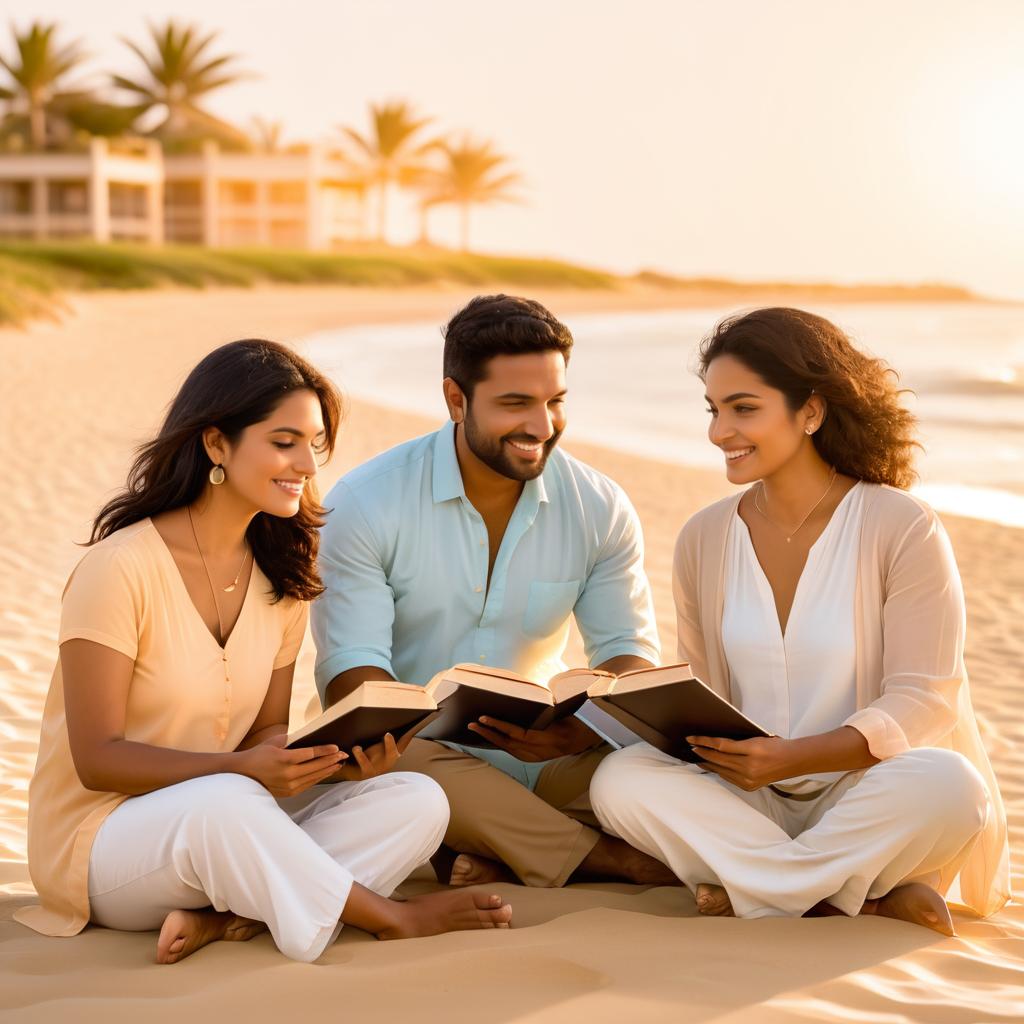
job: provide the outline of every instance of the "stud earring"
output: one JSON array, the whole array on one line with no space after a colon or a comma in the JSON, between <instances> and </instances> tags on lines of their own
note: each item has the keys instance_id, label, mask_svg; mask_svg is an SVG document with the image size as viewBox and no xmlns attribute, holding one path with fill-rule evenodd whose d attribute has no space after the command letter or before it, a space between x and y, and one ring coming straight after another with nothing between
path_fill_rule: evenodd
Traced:
<instances>
[{"instance_id":1,"label":"stud earring","mask_svg":"<svg viewBox=\"0 0 1024 1024\"><path fill-rule=\"evenodd\" d=\"M804 432L808 435L813 435L814 431L812 427L807 427Z\"/></svg>"},{"instance_id":2,"label":"stud earring","mask_svg":"<svg viewBox=\"0 0 1024 1024\"><path fill-rule=\"evenodd\" d=\"M225 479L225 472L222 465L217 464L213 466L209 472L209 479L211 484L216 485L221 485Z\"/></svg>"}]
</instances>

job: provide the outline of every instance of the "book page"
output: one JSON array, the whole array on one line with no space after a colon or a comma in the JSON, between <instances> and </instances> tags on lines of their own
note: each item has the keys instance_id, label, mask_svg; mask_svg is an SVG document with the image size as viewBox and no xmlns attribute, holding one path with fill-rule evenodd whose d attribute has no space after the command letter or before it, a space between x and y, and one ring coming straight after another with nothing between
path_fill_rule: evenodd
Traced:
<instances>
[{"instance_id":1,"label":"book page","mask_svg":"<svg viewBox=\"0 0 1024 1024\"><path fill-rule=\"evenodd\" d=\"M674 665L645 669L639 669L624 673L618 676L606 692L617 693L633 692L652 687L695 678L688 663L680 663Z\"/></svg>"},{"instance_id":2,"label":"book page","mask_svg":"<svg viewBox=\"0 0 1024 1024\"><path fill-rule=\"evenodd\" d=\"M543 706L551 706L554 702L548 687L518 675L497 670L479 669L469 665L458 665L434 677L427 687L436 701L442 701L459 686L528 700Z\"/></svg>"},{"instance_id":3,"label":"book page","mask_svg":"<svg viewBox=\"0 0 1024 1024\"><path fill-rule=\"evenodd\" d=\"M437 707L434 700L424 687L398 682L377 680L364 682L344 698L288 735L286 743L290 744L299 740L327 724L364 707L389 708L403 708L433 710Z\"/></svg>"},{"instance_id":4,"label":"book page","mask_svg":"<svg viewBox=\"0 0 1024 1024\"><path fill-rule=\"evenodd\" d=\"M613 674L589 669L572 669L553 676L548 683L548 687L556 704L572 698L586 691L595 683L604 678L610 680L615 678Z\"/></svg>"}]
</instances>

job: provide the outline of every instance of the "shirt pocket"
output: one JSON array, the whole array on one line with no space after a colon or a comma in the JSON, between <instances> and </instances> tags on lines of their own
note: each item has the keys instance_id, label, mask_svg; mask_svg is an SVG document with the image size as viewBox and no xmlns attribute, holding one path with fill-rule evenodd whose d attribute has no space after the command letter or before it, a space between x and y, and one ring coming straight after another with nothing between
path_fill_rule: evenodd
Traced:
<instances>
[{"instance_id":1,"label":"shirt pocket","mask_svg":"<svg viewBox=\"0 0 1024 1024\"><path fill-rule=\"evenodd\" d=\"M556 582L543 582L535 581L531 583L523 619L523 632L527 635L535 637L547 637L558 631L571 613L582 589L580 579Z\"/></svg>"}]
</instances>

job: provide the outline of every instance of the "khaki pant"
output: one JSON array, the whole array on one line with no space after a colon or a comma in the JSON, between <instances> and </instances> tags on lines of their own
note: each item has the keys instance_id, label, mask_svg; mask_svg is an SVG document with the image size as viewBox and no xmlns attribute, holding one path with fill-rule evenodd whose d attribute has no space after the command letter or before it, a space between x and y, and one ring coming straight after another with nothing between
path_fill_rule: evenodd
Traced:
<instances>
[{"instance_id":1,"label":"khaki pant","mask_svg":"<svg viewBox=\"0 0 1024 1024\"><path fill-rule=\"evenodd\" d=\"M402 772L420 772L440 784L448 799L452 816L443 843L456 852L474 854L506 864L525 885L536 887L559 887L564 885L597 843L601 830L589 802L589 782L601 761L613 749L608 744L587 752L554 760L544 767L534 792L481 759L430 740L413 740L399 762Z\"/></svg>"}]
</instances>

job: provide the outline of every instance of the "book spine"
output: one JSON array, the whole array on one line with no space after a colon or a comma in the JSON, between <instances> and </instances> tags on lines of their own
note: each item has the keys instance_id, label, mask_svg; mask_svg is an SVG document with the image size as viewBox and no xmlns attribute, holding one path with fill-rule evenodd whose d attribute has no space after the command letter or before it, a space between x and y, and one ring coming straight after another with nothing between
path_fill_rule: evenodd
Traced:
<instances>
[{"instance_id":1,"label":"book spine","mask_svg":"<svg viewBox=\"0 0 1024 1024\"><path fill-rule=\"evenodd\" d=\"M551 707L544 708L533 722L531 728L540 730L546 728L552 724L576 713L587 700L587 694L584 692L567 699Z\"/></svg>"}]
</instances>

